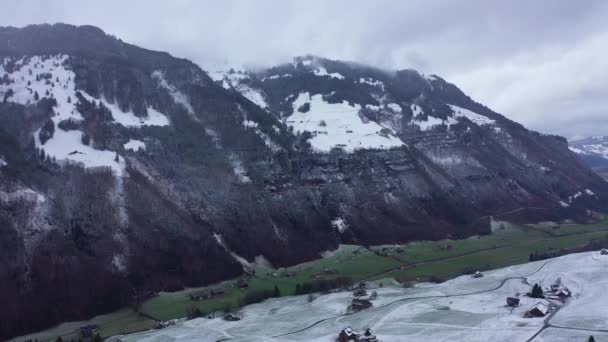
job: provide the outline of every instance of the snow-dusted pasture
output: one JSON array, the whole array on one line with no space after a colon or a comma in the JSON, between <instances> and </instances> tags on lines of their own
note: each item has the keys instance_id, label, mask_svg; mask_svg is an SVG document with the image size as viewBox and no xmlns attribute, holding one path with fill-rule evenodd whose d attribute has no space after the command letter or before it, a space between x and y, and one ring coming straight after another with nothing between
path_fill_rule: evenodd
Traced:
<instances>
[{"instance_id":1,"label":"snow-dusted pasture","mask_svg":"<svg viewBox=\"0 0 608 342\"><path fill-rule=\"evenodd\" d=\"M248 306L242 310L243 320L235 322L227 322L220 318L211 319L201 318L183 322L166 329L139 333L121 337L123 341L313 341L317 342L332 341L341 328L352 326L356 331L371 327L382 341L398 342L433 341L585 341L593 334L598 342L608 339L608 295L605 290L608 284L608 257L594 251L490 271L482 278L464 276L439 284L423 284L410 288L386 287L376 289L379 296L373 303L373 308L354 314L346 315L346 308L352 298L351 292L341 292L320 296L311 303L307 303L307 296L286 297ZM554 283L558 276L574 295L563 304L557 301L539 300L554 307L545 318L523 318L524 311L540 301L521 295L530 290L530 284L538 282L545 288ZM507 296L518 296L522 305L511 310L505 306Z\"/></svg>"}]
</instances>

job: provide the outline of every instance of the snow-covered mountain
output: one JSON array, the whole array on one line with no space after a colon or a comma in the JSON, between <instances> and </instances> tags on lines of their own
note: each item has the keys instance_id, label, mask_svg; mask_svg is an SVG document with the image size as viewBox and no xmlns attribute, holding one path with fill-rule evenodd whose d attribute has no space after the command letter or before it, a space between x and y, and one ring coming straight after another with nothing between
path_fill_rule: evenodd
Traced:
<instances>
[{"instance_id":1,"label":"snow-covered mountain","mask_svg":"<svg viewBox=\"0 0 608 342\"><path fill-rule=\"evenodd\" d=\"M204 284L237 275L247 263L262 255L276 267L312 259L344 242L377 244L468 236L489 231L492 214L513 221L587 219L590 213L607 210L608 185L581 163L563 138L534 133L469 98L455 86L436 76L424 76L413 70L387 71L363 65L308 56L295 58L291 63L253 71L204 71L190 61L128 44L94 27L57 24L0 29L0 247L5 267L0 268L0 301L6 305L0 316L0 338L44 327L65 319L77 319L141 301L154 292Z\"/></svg>"},{"instance_id":2,"label":"snow-covered mountain","mask_svg":"<svg viewBox=\"0 0 608 342\"><path fill-rule=\"evenodd\" d=\"M608 137L602 136L593 136L591 137L569 141L569 148L575 153L587 164L591 167L608 167Z\"/></svg>"}]
</instances>

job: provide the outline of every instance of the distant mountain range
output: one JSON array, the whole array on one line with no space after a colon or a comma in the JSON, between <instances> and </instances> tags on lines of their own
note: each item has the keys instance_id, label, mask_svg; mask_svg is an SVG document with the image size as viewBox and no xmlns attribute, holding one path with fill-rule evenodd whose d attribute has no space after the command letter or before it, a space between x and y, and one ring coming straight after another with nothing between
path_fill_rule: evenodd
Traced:
<instances>
[{"instance_id":1,"label":"distant mountain range","mask_svg":"<svg viewBox=\"0 0 608 342\"><path fill-rule=\"evenodd\" d=\"M574 152L591 167L608 167L608 137L604 136L595 136L576 140L569 142L569 148Z\"/></svg>"},{"instance_id":2,"label":"distant mountain range","mask_svg":"<svg viewBox=\"0 0 608 342\"><path fill-rule=\"evenodd\" d=\"M128 44L95 27L58 24L0 29L0 261L0 303L0 339L51 325L64 320L75 320L128 305L136 306L154 293L214 282L235 276L261 259L280 267L313 259L342 243L371 244L400 243L424 239L457 238L489 233L491 216L516 221L587 219L590 212L608 210L608 185L578 159L564 138L533 132L478 103L441 77L410 70L383 70L370 66L309 56L298 57L285 64L259 70L203 70L190 61Z\"/></svg>"}]
</instances>

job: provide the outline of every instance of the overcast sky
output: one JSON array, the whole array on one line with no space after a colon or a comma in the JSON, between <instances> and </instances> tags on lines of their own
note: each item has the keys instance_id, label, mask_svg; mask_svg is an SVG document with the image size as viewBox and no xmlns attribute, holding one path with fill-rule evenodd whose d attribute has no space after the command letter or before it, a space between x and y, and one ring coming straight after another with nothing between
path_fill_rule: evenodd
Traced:
<instances>
[{"instance_id":1,"label":"overcast sky","mask_svg":"<svg viewBox=\"0 0 608 342\"><path fill-rule=\"evenodd\" d=\"M575 135L608 135L608 1L598 0L495 1L489 0L396 0L392 1L324 0L289 1L285 0L219 0L215 1L159 0L135 1L119 0L52 0L0 0L0 26L22 26L33 23L56 22L94 25L129 42L148 48L167 51L176 56L188 58L202 65L220 62L256 65L268 65L309 53L330 58L362 62L386 68L413 68L425 73L435 73L454 83L476 100L535 130L571 137Z\"/></svg>"}]
</instances>

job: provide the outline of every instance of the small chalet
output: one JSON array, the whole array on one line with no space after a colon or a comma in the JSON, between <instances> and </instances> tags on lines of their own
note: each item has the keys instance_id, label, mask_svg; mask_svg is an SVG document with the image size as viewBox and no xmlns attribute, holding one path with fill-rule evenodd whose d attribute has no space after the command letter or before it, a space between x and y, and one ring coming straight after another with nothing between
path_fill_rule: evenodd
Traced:
<instances>
[{"instance_id":1,"label":"small chalet","mask_svg":"<svg viewBox=\"0 0 608 342\"><path fill-rule=\"evenodd\" d=\"M361 297L366 296L368 295L367 291L363 288L359 288L353 292L353 296L356 297Z\"/></svg>"},{"instance_id":2,"label":"small chalet","mask_svg":"<svg viewBox=\"0 0 608 342\"><path fill-rule=\"evenodd\" d=\"M346 327L348 328L343 329L340 333L336 339L336 342L340 342L357 341L357 337L358 335L357 333L353 331L351 327Z\"/></svg>"},{"instance_id":3,"label":"small chalet","mask_svg":"<svg viewBox=\"0 0 608 342\"><path fill-rule=\"evenodd\" d=\"M158 322L157 327L156 325L155 329L163 329L176 324L176 320L170 320L168 321L162 321Z\"/></svg>"},{"instance_id":4,"label":"small chalet","mask_svg":"<svg viewBox=\"0 0 608 342\"><path fill-rule=\"evenodd\" d=\"M571 297L571 292L568 288L564 287L562 287L562 288L555 292L555 295L561 298L566 298Z\"/></svg>"},{"instance_id":5,"label":"small chalet","mask_svg":"<svg viewBox=\"0 0 608 342\"><path fill-rule=\"evenodd\" d=\"M608 255L608 249L604 248L602 250L601 248L600 254L603 255Z\"/></svg>"},{"instance_id":6,"label":"small chalet","mask_svg":"<svg viewBox=\"0 0 608 342\"><path fill-rule=\"evenodd\" d=\"M475 278L479 278L483 277L483 275L480 271L476 271L473 275L472 277Z\"/></svg>"},{"instance_id":7,"label":"small chalet","mask_svg":"<svg viewBox=\"0 0 608 342\"><path fill-rule=\"evenodd\" d=\"M520 302L520 299L515 297L507 297L506 302L508 307L518 307Z\"/></svg>"},{"instance_id":8,"label":"small chalet","mask_svg":"<svg viewBox=\"0 0 608 342\"><path fill-rule=\"evenodd\" d=\"M368 300L367 299L353 298L350 307L352 311L357 312L362 310L367 309L372 307L372 303Z\"/></svg>"},{"instance_id":9,"label":"small chalet","mask_svg":"<svg viewBox=\"0 0 608 342\"><path fill-rule=\"evenodd\" d=\"M548 307L544 304L539 302L532 307L525 313L524 317L529 318L539 317L543 317L547 314L548 310Z\"/></svg>"},{"instance_id":10,"label":"small chalet","mask_svg":"<svg viewBox=\"0 0 608 342\"><path fill-rule=\"evenodd\" d=\"M227 321L238 321L242 319L236 315L229 313L225 315L224 315L223 319Z\"/></svg>"}]
</instances>

